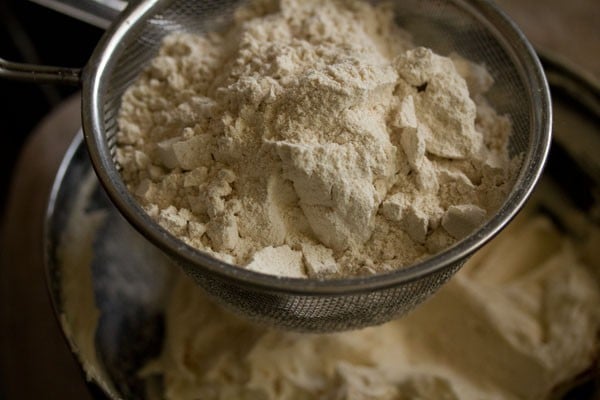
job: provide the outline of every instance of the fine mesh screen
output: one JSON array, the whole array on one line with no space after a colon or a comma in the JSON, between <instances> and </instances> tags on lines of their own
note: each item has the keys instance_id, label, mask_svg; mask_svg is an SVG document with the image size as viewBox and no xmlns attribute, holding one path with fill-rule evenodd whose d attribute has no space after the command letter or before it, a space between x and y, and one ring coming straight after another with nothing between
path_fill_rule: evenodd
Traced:
<instances>
[{"instance_id":1,"label":"fine mesh screen","mask_svg":"<svg viewBox=\"0 0 600 400\"><path fill-rule=\"evenodd\" d=\"M417 279L404 280L389 272L390 283L383 279L361 291L359 278L348 293L338 294L339 290L313 292L301 282L280 284L275 280L257 276L249 278L256 284L248 285L245 279L237 279L236 267L213 260L178 242L148 218L127 193L114 164L115 137L121 96L156 53L164 36L175 31L201 33L217 29L230 20L234 8L240 5L241 1L209 1L175 0L158 3L133 18L125 19L126 31L99 56L109 60L93 77L100 82L97 97L100 110L88 110L92 116L90 125L84 120L84 130L92 132L95 142L88 142L93 162L95 157L105 163L94 162L100 179L121 212L144 234L159 247L164 249L213 297L231 309L254 320L289 329L319 332L349 329L382 323L405 313L438 289L462 264L467 256L486 241L511 218L527 196L540 173L549 140L549 107L543 74L530 49L512 25L487 1L403 0L393 1L396 22L411 33L415 44L430 47L442 55L456 53L468 59L485 65L496 80L488 98L493 107L509 116L514 126L509 149L512 155L524 153L524 166L515 184L517 194L507 200L499 214L468 240L455 245L454 254L461 254L451 263L439 263L438 268L430 268ZM329 283L334 290L337 284L335 280Z\"/></svg>"},{"instance_id":2,"label":"fine mesh screen","mask_svg":"<svg viewBox=\"0 0 600 400\"><path fill-rule=\"evenodd\" d=\"M263 290L256 290L205 274L197 266L183 265L185 270L214 299L230 310L257 322L272 325L280 328L304 332L329 332L360 328L366 326L377 325L404 315L432 294L442 285L463 265L460 263L441 269L430 275L415 281L389 288L357 294L339 295L299 295Z\"/></svg>"}]
</instances>

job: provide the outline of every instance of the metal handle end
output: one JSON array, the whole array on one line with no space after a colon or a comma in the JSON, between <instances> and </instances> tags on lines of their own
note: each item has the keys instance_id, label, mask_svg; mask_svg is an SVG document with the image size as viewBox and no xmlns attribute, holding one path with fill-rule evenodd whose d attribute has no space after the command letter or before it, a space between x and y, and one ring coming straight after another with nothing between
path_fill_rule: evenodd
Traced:
<instances>
[{"instance_id":1,"label":"metal handle end","mask_svg":"<svg viewBox=\"0 0 600 400\"><path fill-rule=\"evenodd\" d=\"M49 66L19 63L8 61L0 58L0 77L16 80L38 83L55 83L62 84L79 85L81 81L81 74L82 70L78 68L68 68Z\"/></svg>"}]
</instances>

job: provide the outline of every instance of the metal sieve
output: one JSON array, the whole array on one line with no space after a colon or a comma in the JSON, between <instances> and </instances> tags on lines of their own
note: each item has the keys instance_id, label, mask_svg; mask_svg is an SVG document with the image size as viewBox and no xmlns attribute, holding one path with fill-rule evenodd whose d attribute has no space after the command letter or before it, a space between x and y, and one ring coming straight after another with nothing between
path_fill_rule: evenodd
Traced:
<instances>
[{"instance_id":1,"label":"metal sieve","mask_svg":"<svg viewBox=\"0 0 600 400\"><path fill-rule=\"evenodd\" d=\"M426 46L443 55L455 52L470 60L486 65L496 82L486 97L498 112L510 116L514 127L509 147L511 155L523 154L520 170L510 194L498 212L474 233L445 251L401 270L364 277L324 280L284 278L256 273L225 263L187 245L170 234L148 216L129 193L119 174L119 167L114 160L118 115L121 96L157 52L164 36L176 30L200 34L217 29L227 24L234 10L242 1L229 0L217 1L171 0L167 1L143 1L127 8L99 43L88 64L82 71L26 66L0 61L0 74L28 80L81 82L83 88L82 115L84 135L92 162L101 183L111 199L127 220L151 242L171 257L208 293L226 307L250 319L280 328L309 332L326 332L353 329L382 323L405 314L432 294L456 272L471 254L497 234L517 213L531 192L541 173L549 149L551 120L550 97L545 77L537 56L521 32L492 2L485 0L397 0L391 2L397 23L411 33L415 44Z\"/></svg>"}]
</instances>

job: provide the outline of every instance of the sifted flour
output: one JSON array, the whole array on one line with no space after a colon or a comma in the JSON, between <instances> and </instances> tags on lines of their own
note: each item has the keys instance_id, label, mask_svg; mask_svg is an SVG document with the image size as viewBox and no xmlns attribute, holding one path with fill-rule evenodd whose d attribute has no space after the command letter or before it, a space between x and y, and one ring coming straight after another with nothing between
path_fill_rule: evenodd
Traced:
<instances>
[{"instance_id":1,"label":"sifted flour","mask_svg":"<svg viewBox=\"0 0 600 400\"><path fill-rule=\"evenodd\" d=\"M266 273L297 277L323 277L365 274L400 268L446 248L485 221L501 203L511 184L507 144L511 129L510 120L497 114L482 97L494 82L486 69L456 56L442 57L425 48L412 46L407 34L393 23L393 13L384 5L374 6L362 1L322 0L260 0L238 10L231 26L226 31L204 35L174 34L166 37L158 55L124 96L120 113L117 156L125 182L146 210L162 226L188 244L228 262Z\"/></svg>"},{"instance_id":2,"label":"sifted flour","mask_svg":"<svg viewBox=\"0 0 600 400\"><path fill-rule=\"evenodd\" d=\"M538 199L495 239L472 257L455 277L433 297L409 315L380 326L333 334L300 334L264 328L242 320L211 302L187 275L179 273L172 290L166 313L164 350L158 359L148 364L141 375L161 374L164 378L164 398L169 399L362 400L434 399L439 400L524 400L562 398L560 388L574 387L575 377L591 376L598 353L597 333L600 326L600 298L596 273L599 262L589 250L598 246L599 233L588 217L568 206L561 192L539 191ZM560 202L560 222L581 220L581 229L572 237L536 209L542 204L546 207L553 201Z\"/></svg>"}]
</instances>

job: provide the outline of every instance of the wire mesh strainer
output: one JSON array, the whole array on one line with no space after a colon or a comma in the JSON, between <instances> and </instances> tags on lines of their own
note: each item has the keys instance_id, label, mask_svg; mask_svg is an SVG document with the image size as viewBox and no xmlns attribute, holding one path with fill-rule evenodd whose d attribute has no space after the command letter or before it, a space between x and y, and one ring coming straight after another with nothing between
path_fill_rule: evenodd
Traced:
<instances>
[{"instance_id":1,"label":"wire mesh strainer","mask_svg":"<svg viewBox=\"0 0 600 400\"><path fill-rule=\"evenodd\" d=\"M234 9L243 2L233 0L215 1L174 0L170 1L146 1L128 9L105 35L82 74L83 90L82 114L84 134L93 165L102 184L119 210L149 240L173 258L203 288L223 305L251 319L281 328L314 332L338 331L379 324L406 313L433 293L455 273L469 256L502 229L523 205L541 173L550 142L551 111L549 93L542 68L530 45L514 25L491 2L483 0L392 0L397 23L413 34L415 44L426 46L443 55L455 52L472 61L485 64L496 82L487 97L496 110L510 116L513 126L510 148L511 155L523 154L521 169L511 193L496 215L470 236L442 253L402 270L365 277L329 280L283 278L256 273L227 264L190 247L170 234L150 218L130 195L121 178L114 158L120 97L157 51L164 36L175 31L201 33L217 29L228 22Z\"/></svg>"}]
</instances>

